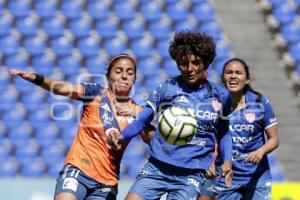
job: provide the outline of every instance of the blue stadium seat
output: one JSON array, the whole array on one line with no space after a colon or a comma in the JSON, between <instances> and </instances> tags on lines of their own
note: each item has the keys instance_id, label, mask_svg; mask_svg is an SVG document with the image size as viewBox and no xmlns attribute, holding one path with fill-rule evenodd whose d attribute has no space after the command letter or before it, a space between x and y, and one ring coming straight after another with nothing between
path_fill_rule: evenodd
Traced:
<instances>
[{"instance_id":1,"label":"blue stadium seat","mask_svg":"<svg viewBox=\"0 0 300 200\"><path fill-rule=\"evenodd\" d=\"M28 65L28 59L26 55L22 54L15 54L13 55L7 56L4 63L5 63L5 66L9 69L15 68L18 69L25 69Z\"/></svg>"},{"instance_id":2,"label":"blue stadium seat","mask_svg":"<svg viewBox=\"0 0 300 200\"><path fill-rule=\"evenodd\" d=\"M17 53L19 48L20 48L20 45L18 39L17 39L12 36L6 36L2 38L0 38L0 53L4 54L6 56L12 55Z\"/></svg>"},{"instance_id":3,"label":"blue stadium seat","mask_svg":"<svg viewBox=\"0 0 300 200\"><path fill-rule=\"evenodd\" d=\"M80 2L78 1L63 1L61 4L61 11L62 13L67 19L72 20L80 18L83 12L83 8Z\"/></svg>"},{"instance_id":4,"label":"blue stadium seat","mask_svg":"<svg viewBox=\"0 0 300 200\"><path fill-rule=\"evenodd\" d=\"M45 165L40 159L36 159L31 162L27 163L23 163L21 169L21 175L25 177L31 178L35 178L44 176L46 166Z\"/></svg>"},{"instance_id":5,"label":"blue stadium seat","mask_svg":"<svg viewBox=\"0 0 300 200\"><path fill-rule=\"evenodd\" d=\"M48 165L47 169L47 173L50 178L57 178L59 174L59 173L62 169L64 165L64 162L63 161L59 161L59 162L52 163Z\"/></svg>"},{"instance_id":6,"label":"blue stadium seat","mask_svg":"<svg viewBox=\"0 0 300 200\"><path fill-rule=\"evenodd\" d=\"M99 56L94 56L96 57L91 57L86 59L85 63L85 67L86 65L88 71L90 74L94 74L98 75L101 74L105 74L106 72L106 59L103 58Z\"/></svg>"},{"instance_id":7,"label":"blue stadium seat","mask_svg":"<svg viewBox=\"0 0 300 200\"><path fill-rule=\"evenodd\" d=\"M210 22L204 23L200 25L201 32L203 32L213 37L215 41L218 40L220 40L222 37L223 30L222 29L218 24L216 21L212 21Z\"/></svg>"},{"instance_id":8,"label":"blue stadium seat","mask_svg":"<svg viewBox=\"0 0 300 200\"><path fill-rule=\"evenodd\" d=\"M144 81L144 85L148 92L150 92L150 95L156 88L157 90L157 88L164 80L161 79L163 78L157 77L155 78L149 78Z\"/></svg>"},{"instance_id":9,"label":"blue stadium seat","mask_svg":"<svg viewBox=\"0 0 300 200\"><path fill-rule=\"evenodd\" d=\"M163 13L161 6L155 1L150 1L148 2L143 4L140 9L140 12L145 20L150 21L158 21L161 17Z\"/></svg>"},{"instance_id":10,"label":"blue stadium seat","mask_svg":"<svg viewBox=\"0 0 300 200\"><path fill-rule=\"evenodd\" d=\"M150 23L149 28L151 34L154 39L158 40L162 39L166 39L170 37L171 29L171 28L170 24L165 21L161 20L158 22L152 22Z\"/></svg>"},{"instance_id":11,"label":"blue stadium seat","mask_svg":"<svg viewBox=\"0 0 300 200\"><path fill-rule=\"evenodd\" d=\"M56 37L60 37L64 35L64 29L65 31L64 23L61 19L57 18L46 19L42 24L42 27L45 32L48 36L52 38Z\"/></svg>"},{"instance_id":12,"label":"blue stadium seat","mask_svg":"<svg viewBox=\"0 0 300 200\"><path fill-rule=\"evenodd\" d=\"M48 165L54 163L60 162L64 160L65 154L65 146L61 143L57 143L55 144L50 146L46 148L42 148L40 153L42 160L43 158L44 163Z\"/></svg>"},{"instance_id":13,"label":"blue stadium seat","mask_svg":"<svg viewBox=\"0 0 300 200\"><path fill-rule=\"evenodd\" d=\"M279 6L278 6L273 9L273 14L275 18L279 23L280 25L284 24L291 23L296 16L296 12L294 8L289 4L283 4Z\"/></svg>"},{"instance_id":14,"label":"blue stadium seat","mask_svg":"<svg viewBox=\"0 0 300 200\"><path fill-rule=\"evenodd\" d=\"M139 20L132 20L125 22L122 26L122 30L124 31L126 35L130 40L134 40L142 38L144 36L144 32L145 30L143 21Z\"/></svg>"},{"instance_id":15,"label":"blue stadium seat","mask_svg":"<svg viewBox=\"0 0 300 200\"><path fill-rule=\"evenodd\" d=\"M30 5L29 1L21 1L13 0L8 2L8 8L10 12L14 17L19 18L24 18L28 16L30 12Z\"/></svg>"},{"instance_id":16,"label":"blue stadium seat","mask_svg":"<svg viewBox=\"0 0 300 200\"><path fill-rule=\"evenodd\" d=\"M296 22L293 21L293 22L282 26L281 29L281 33L283 37L288 43L288 44L295 43L300 41L300 24Z\"/></svg>"},{"instance_id":17,"label":"blue stadium seat","mask_svg":"<svg viewBox=\"0 0 300 200\"><path fill-rule=\"evenodd\" d=\"M139 68L138 70L142 72L146 79L148 77L152 79L159 73L160 65L159 61L151 57L143 59L139 62Z\"/></svg>"},{"instance_id":18,"label":"blue stadium seat","mask_svg":"<svg viewBox=\"0 0 300 200\"><path fill-rule=\"evenodd\" d=\"M26 38L24 41L24 46L27 52L32 56L40 56L44 54L46 49L46 43L42 38L38 37L33 37L29 38Z\"/></svg>"},{"instance_id":19,"label":"blue stadium seat","mask_svg":"<svg viewBox=\"0 0 300 200\"><path fill-rule=\"evenodd\" d=\"M62 127L61 130L61 137L65 146L68 148L72 145L74 139L76 134L77 134L77 129L78 129L76 124L73 124L75 125L68 127L70 126Z\"/></svg>"},{"instance_id":20,"label":"blue stadium seat","mask_svg":"<svg viewBox=\"0 0 300 200\"><path fill-rule=\"evenodd\" d=\"M25 109L29 112L34 112L38 109L41 108L44 102L44 97L43 93L38 92L36 91L32 91L32 92L22 95L21 99L20 99Z\"/></svg>"},{"instance_id":21,"label":"blue stadium seat","mask_svg":"<svg viewBox=\"0 0 300 200\"><path fill-rule=\"evenodd\" d=\"M169 46L170 40L168 39L161 39L163 40L159 40L156 45L156 50L157 50L159 55L164 59L166 58L170 58L169 51Z\"/></svg>"},{"instance_id":22,"label":"blue stadium seat","mask_svg":"<svg viewBox=\"0 0 300 200\"><path fill-rule=\"evenodd\" d=\"M100 43L96 38L92 37L86 37L88 38L83 38L78 41L77 46L77 47L82 55L86 57L93 57L98 55L99 53L100 47Z\"/></svg>"},{"instance_id":23,"label":"blue stadium seat","mask_svg":"<svg viewBox=\"0 0 300 200\"><path fill-rule=\"evenodd\" d=\"M287 3L289 1L287 0L268 0L268 4L269 2L272 7L273 8L279 6L280 6Z\"/></svg>"},{"instance_id":24,"label":"blue stadium seat","mask_svg":"<svg viewBox=\"0 0 300 200\"><path fill-rule=\"evenodd\" d=\"M118 29L118 27L117 23L113 19L109 18L108 19L96 22L95 28L97 32L100 36L100 37L105 39L110 38L116 37Z\"/></svg>"},{"instance_id":25,"label":"blue stadium seat","mask_svg":"<svg viewBox=\"0 0 300 200\"><path fill-rule=\"evenodd\" d=\"M64 56L70 56L72 54L73 48L73 43L68 38L64 37L59 37L51 40L51 47L54 53L61 57Z\"/></svg>"},{"instance_id":26,"label":"blue stadium seat","mask_svg":"<svg viewBox=\"0 0 300 200\"><path fill-rule=\"evenodd\" d=\"M230 57L231 53L231 48L228 43L223 40L220 40L216 42L216 55L217 53L216 59L228 59L226 58Z\"/></svg>"},{"instance_id":27,"label":"blue stadium seat","mask_svg":"<svg viewBox=\"0 0 300 200\"><path fill-rule=\"evenodd\" d=\"M170 18L176 23L187 19L189 14L189 11L185 3L181 2L177 2L172 4L167 5L167 13Z\"/></svg>"},{"instance_id":28,"label":"blue stadium seat","mask_svg":"<svg viewBox=\"0 0 300 200\"><path fill-rule=\"evenodd\" d=\"M35 72L39 74L41 74L45 76L50 76L52 74L55 64L55 60L46 54L38 57L34 57L32 60L32 66Z\"/></svg>"},{"instance_id":29,"label":"blue stadium seat","mask_svg":"<svg viewBox=\"0 0 300 200\"><path fill-rule=\"evenodd\" d=\"M105 41L104 44L104 48L109 56L112 56L120 53L124 53L124 50L125 52L127 46L126 46L125 42L124 42L117 38L113 38L115 39L110 39Z\"/></svg>"},{"instance_id":30,"label":"blue stadium seat","mask_svg":"<svg viewBox=\"0 0 300 200\"><path fill-rule=\"evenodd\" d=\"M18 92L20 92L26 94L33 91L36 86L34 84L24 80L23 79L19 77L15 77L13 80L13 82Z\"/></svg>"},{"instance_id":31,"label":"blue stadium seat","mask_svg":"<svg viewBox=\"0 0 300 200\"><path fill-rule=\"evenodd\" d=\"M92 26L89 20L84 19L86 18L82 18L80 19L72 20L70 23L69 27L71 31L75 38L80 38L87 37L89 36L92 29Z\"/></svg>"},{"instance_id":32,"label":"blue stadium seat","mask_svg":"<svg viewBox=\"0 0 300 200\"><path fill-rule=\"evenodd\" d=\"M193 15L201 22L199 23L204 23L210 21L214 21L215 19L216 14L214 9L208 1L207 3L197 4L193 8Z\"/></svg>"},{"instance_id":33,"label":"blue stadium seat","mask_svg":"<svg viewBox=\"0 0 300 200\"><path fill-rule=\"evenodd\" d=\"M192 31L196 31L200 28L198 28L198 24L193 20L187 19L189 20L186 20L178 22L175 23L175 30L176 32L181 31L188 30Z\"/></svg>"},{"instance_id":34,"label":"blue stadium seat","mask_svg":"<svg viewBox=\"0 0 300 200\"><path fill-rule=\"evenodd\" d=\"M229 59L227 58L223 58L221 59L215 59L213 63L213 68L219 76L221 76L223 71L223 69L225 62Z\"/></svg>"},{"instance_id":35,"label":"blue stadium seat","mask_svg":"<svg viewBox=\"0 0 300 200\"><path fill-rule=\"evenodd\" d=\"M2 116L2 121L4 122L6 126L11 127L21 124L24 120L25 116L25 113L20 111L21 110L17 110L13 109L11 110L7 110L3 117Z\"/></svg>"},{"instance_id":36,"label":"blue stadium seat","mask_svg":"<svg viewBox=\"0 0 300 200\"><path fill-rule=\"evenodd\" d=\"M29 141L23 146L15 146L15 150L14 154L16 158L21 164L33 161L34 160L35 160L38 155L39 150L39 146L36 143Z\"/></svg>"},{"instance_id":37,"label":"blue stadium seat","mask_svg":"<svg viewBox=\"0 0 300 200\"><path fill-rule=\"evenodd\" d=\"M176 63L175 61L171 59L166 59L168 60L164 60L163 64L163 68L169 77L173 77L178 75L180 74Z\"/></svg>"},{"instance_id":38,"label":"blue stadium seat","mask_svg":"<svg viewBox=\"0 0 300 200\"><path fill-rule=\"evenodd\" d=\"M33 127L38 129L45 126L49 123L50 123L50 114L48 110L46 109L41 109L34 112L28 113L28 120L31 124Z\"/></svg>"},{"instance_id":39,"label":"blue stadium seat","mask_svg":"<svg viewBox=\"0 0 300 200\"><path fill-rule=\"evenodd\" d=\"M135 7L131 4L127 2L124 1L123 3L123 1L119 3L114 5L113 12L120 20L124 21L128 20L132 20L135 16L136 12Z\"/></svg>"},{"instance_id":40,"label":"blue stadium seat","mask_svg":"<svg viewBox=\"0 0 300 200\"><path fill-rule=\"evenodd\" d=\"M2 163L1 162L0 169L0 177L14 177L16 176L18 172L19 166L15 160L11 159L10 159L6 161Z\"/></svg>"},{"instance_id":41,"label":"blue stadium seat","mask_svg":"<svg viewBox=\"0 0 300 200\"><path fill-rule=\"evenodd\" d=\"M96 2L89 3L87 6L87 10L92 19L96 20L96 21L100 20L104 20L104 19L108 18L108 17L110 13L110 9L108 4L104 1L94 1Z\"/></svg>"},{"instance_id":42,"label":"blue stadium seat","mask_svg":"<svg viewBox=\"0 0 300 200\"><path fill-rule=\"evenodd\" d=\"M37 32L38 26L37 22L32 18L30 17L29 17L22 19L18 19L16 23L16 27L19 32L22 36L26 37L30 37L35 36Z\"/></svg>"},{"instance_id":43,"label":"blue stadium seat","mask_svg":"<svg viewBox=\"0 0 300 200\"><path fill-rule=\"evenodd\" d=\"M46 0L42 1L36 1L34 4L34 11L35 11L37 15L46 20L47 19L55 17L57 11L55 2L50 0Z\"/></svg>"},{"instance_id":44,"label":"blue stadium seat","mask_svg":"<svg viewBox=\"0 0 300 200\"><path fill-rule=\"evenodd\" d=\"M58 66L62 72L66 75L70 75L79 74L80 68L80 60L77 58L73 56L68 56L60 58L59 58L58 62Z\"/></svg>"},{"instance_id":45,"label":"blue stadium seat","mask_svg":"<svg viewBox=\"0 0 300 200\"><path fill-rule=\"evenodd\" d=\"M59 129L58 128L53 122L51 124L49 120L47 123L42 122L43 126L39 126L35 131L35 139L37 143L38 144L43 148L47 148L56 143L58 138L59 133Z\"/></svg>"},{"instance_id":46,"label":"blue stadium seat","mask_svg":"<svg viewBox=\"0 0 300 200\"><path fill-rule=\"evenodd\" d=\"M0 142L0 160L2 161L6 161L10 158L12 150L12 149L11 145L8 145L1 141ZM1 162L1 166L3 163L5 162Z\"/></svg>"},{"instance_id":47,"label":"blue stadium seat","mask_svg":"<svg viewBox=\"0 0 300 200\"><path fill-rule=\"evenodd\" d=\"M17 97L18 97L16 93L13 91L9 90L9 88L5 90L3 90L0 100L0 109L1 111L5 111L6 114L6 111L12 110L15 105L16 105L17 101Z\"/></svg>"},{"instance_id":48,"label":"blue stadium seat","mask_svg":"<svg viewBox=\"0 0 300 200\"><path fill-rule=\"evenodd\" d=\"M10 19L4 15L0 17L0 37L8 36L10 34L12 27L12 23L11 19Z\"/></svg>"},{"instance_id":49,"label":"blue stadium seat","mask_svg":"<svg viewBox=\"0 0 300 200\"><path fill-rule=\"evenodd\" d=\"M288 48L288 50L293 59L295 59L295 61L299 63L300 61L300 42L295 43L291 44Z\"/></svg>"},{"instance_id":50,"label":"blue stadium seat","mask_svg":"<svg viewBox=\"0 0 300 200\"><path fill-rule=\"evenodd\" d=\"M132 41L131 45L130 46L131 49L137 57L138 58L140 59L150 57L153 53L153 45L151 41L146 38L142 38L144 39L136 40Z\"/></svg>"},{"instance_id":51,"label":"blue stadium seat","mask_svg":"<svg viewBox=\"0 0 300 200\"><path fill-rule=\"evenodd\" d=\"M32 127L31 126L28 122L22 122L16 126L11 126L9 129L7 137L8 135L8 137L11 141L20 139L23 140L29 140L31 138L33 131Z\"/></svg>"}]
</instances>

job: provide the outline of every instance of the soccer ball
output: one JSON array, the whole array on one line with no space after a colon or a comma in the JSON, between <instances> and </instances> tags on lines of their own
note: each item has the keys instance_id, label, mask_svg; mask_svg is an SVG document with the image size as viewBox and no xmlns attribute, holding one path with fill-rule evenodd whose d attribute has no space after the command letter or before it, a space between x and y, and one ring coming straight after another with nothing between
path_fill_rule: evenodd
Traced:
<instances>
[{"instance_id":1,"label":"soccer ball","mask_svg":"<svg viewBox=\"0 0 300 200\"><path fill-rule=\"evenodd\" d=\"M167 142L174 145L183 145L185 144L192 139L197 129L197 122L195 118L185 109L177 106L172 106L163 111L161 115L159 117L159 124L158 126L160 134L166 141Z\"/></svg>"}]
</instances>

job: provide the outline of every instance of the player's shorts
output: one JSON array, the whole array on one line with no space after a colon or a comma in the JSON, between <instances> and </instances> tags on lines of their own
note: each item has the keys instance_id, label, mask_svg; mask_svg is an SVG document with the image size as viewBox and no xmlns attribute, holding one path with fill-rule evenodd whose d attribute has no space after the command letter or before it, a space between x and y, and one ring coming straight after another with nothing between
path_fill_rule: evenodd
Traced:
<instances>
[{"instance_id":1,"label":"player's shorts","mask_svg":"<svg viewBox=\"0 0 300 200\"><path fill-rule=\"evenodd\" d=\"M96 181L85 174L73 165L68 164L61 170L57 179L56 187L55 192L55 196L63 192L71 193L76 196L78 200L82 200L86 198L90 200L115 200L118 192L116 186L106 185Z\"/></svg>"},{"instance_id":2,"label":"player's shorts","mask_svg":"<svg viewBox=\"0 0 300 200\"><path fill-rule=\"evenodd\" d=\"M209 197L213 197L215 196L214 189L215 180L213 179L208 179L204 178L202 183L202 187L200 189L201 195L205 195Z\"/></svg>"},{"instance_id":3,"label":"player's shorts","mask_svg":"<svg viewBox=\"0 0 300 200\"><path fill-rule=\"evenodd\" d=\"M233 183L231 187L226 187L223 183L217 182L215 182L214 189L216 191L217 197L218 200L242 200L240 199L247 200L271 200L271 180L269 179L258 179L257 182L253 183L254 182L247 184L234 184Z\"/></svg>"},{"instance_id":4,"label":"player's shorts","mask_svg":"<svg viewBox=\"0 0 300 200\"><path fill-rule=\"evenodd\" d=\"M153 158L150 158L141 171L137 177L136 181L132 186L129 192L135 193L140 197L146 200L154 200L159 199L163 194L167 193L166 200L185 200L187 199L192 200L196 200L200 193L199 186L201 183L203 177L204 171L190 169L186 169L167 164L157 160Z\"/></svg>"}]
</instances>

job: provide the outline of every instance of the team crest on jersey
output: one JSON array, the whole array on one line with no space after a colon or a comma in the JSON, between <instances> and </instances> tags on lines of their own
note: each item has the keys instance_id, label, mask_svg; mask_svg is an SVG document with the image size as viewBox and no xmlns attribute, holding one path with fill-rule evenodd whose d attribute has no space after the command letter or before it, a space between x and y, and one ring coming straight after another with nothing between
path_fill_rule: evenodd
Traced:
<instances>
[{"instance_id":1,"label":"team crest on jersey","mask_svg":"<svg viewBox=\"0 0 300 200\"><path fill-rule=\"evenodd\" d=\"M110 112L111 112L111 110L106 102L104 105L101 105L102 108Z\"/></svg>"},{"instance_id":2,"label":"team crest on jersey","mask_svg":"<svg viewBox=\"0 0 300 200\"><path fill-rule=\"evenodd\" d=\"M245 115L246 120L250 123L254 122L255 120L255 114L251 112L247 112Z\"/></svg>"},{"instance_id":3,"label":"team crest on jersey","mask_svg":"<svg viewBox=\"0 0 300 200\"><path fill-rule=\"evenodd\" d=\"M221 104L217 99L213 99L212 102L212 106L213 108L216 112L220 110L222 105Z\"/></svg>"},{"instance_id":4,"label":"team crest on jersey","mask_svg":"<svg viewBox=\"0 0 300 200\"><path fill-rule=\"evenodd\" d=\"M182 96L180 96L178 100L180 102L182 102L189 103L189 102L186 97Z\"/></svg>"}]
</instances>

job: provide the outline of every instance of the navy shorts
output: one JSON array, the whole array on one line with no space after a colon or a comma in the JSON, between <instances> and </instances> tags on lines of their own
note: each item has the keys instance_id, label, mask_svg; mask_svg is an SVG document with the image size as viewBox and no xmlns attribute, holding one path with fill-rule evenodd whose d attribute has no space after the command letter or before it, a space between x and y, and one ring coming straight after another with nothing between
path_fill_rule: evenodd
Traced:
<instances>
[{"instance_id":1,"label":"navy shorts","mask_svg":"<svg viewBox=\"0 0 300 200\"><path fill-rule=\"evenodd\" d=\"M185 200L187 199L192 200L196 200L200 194L199 186L201 183L203 175L203 171L189 169L179 168L175 166L169 165L151 157L139 174L135 182L132 186L129 192L135 193L140 197L146 200L150 200L151 199L155 200L160 198L163 194L167 193L166 200Z\"/></svg>"},{"instance_id":2,"label":"navy shorts","mask_svg":"<svg viewBox=\"0 0 300 200\"><path fill-rule=\"evenodd\" d=\"M62 170L60 171L59 176L57 180L55 192L55 196L63 192L71 193L76 196L78 200L84 200L82 199L89 200L116 200L117 192L117 187L115 186L106 185L96 181L85 174L73 165L69 165L64 166Z\"/></svg>"}]
</instances>

